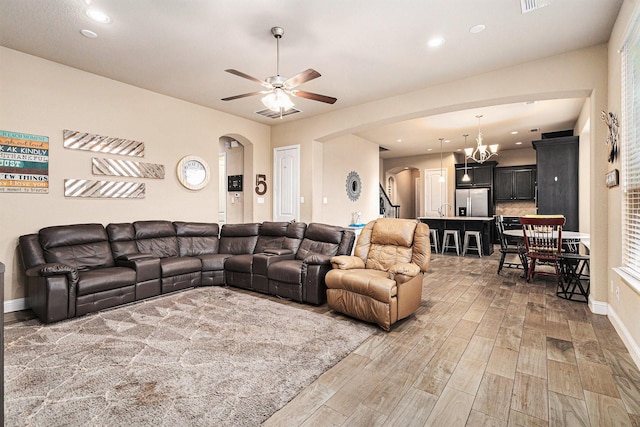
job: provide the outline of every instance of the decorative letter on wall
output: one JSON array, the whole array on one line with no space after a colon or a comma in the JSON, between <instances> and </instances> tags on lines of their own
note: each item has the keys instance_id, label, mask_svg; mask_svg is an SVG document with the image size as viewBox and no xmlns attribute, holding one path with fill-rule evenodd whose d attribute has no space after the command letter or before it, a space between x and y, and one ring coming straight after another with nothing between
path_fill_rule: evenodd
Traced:
<instances>
[{"instance_id":1,"label":"decorative letter on wall","mask_svg":"<svg viewBox=\"0 0 640 427\"><path fill-rule=\"evenodd\" d=\"M264 195L267 191L266 175L264 174L257 174L256 177L256 184L255 191L257 195Z\"/></svg>"},{"instance_id":2,"label":"decorative letter on wall","mask_svg":"<svg viewBox=\"0 0 640 427\"><path fill-rule=\"evenodd\" d=\"M125 139L103 136L75 131L69 130L63 130L63 143L65 148L121 155L140 157L144 157L144 143L142 142Z\"/></svg>"}]
</instances>

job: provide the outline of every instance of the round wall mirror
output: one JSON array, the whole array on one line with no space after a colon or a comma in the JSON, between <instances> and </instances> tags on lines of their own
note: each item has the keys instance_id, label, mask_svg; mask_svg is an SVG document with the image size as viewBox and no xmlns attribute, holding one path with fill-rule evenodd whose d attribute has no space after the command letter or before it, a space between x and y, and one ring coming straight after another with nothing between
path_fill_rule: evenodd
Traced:
<instances>
[{"instance_id":1,"label":"round wall mirror","mask_svg":"<svg viewBox=\"0 0 640 427\"><path fill-rule=\"evenodd\" d=\"M348 175L346 181L346 191L348 196L351 201L356 201L359 199L361 192L361 186L362 186L360 178L357 172L351 171Z\"/></svg>"}]
</instances>

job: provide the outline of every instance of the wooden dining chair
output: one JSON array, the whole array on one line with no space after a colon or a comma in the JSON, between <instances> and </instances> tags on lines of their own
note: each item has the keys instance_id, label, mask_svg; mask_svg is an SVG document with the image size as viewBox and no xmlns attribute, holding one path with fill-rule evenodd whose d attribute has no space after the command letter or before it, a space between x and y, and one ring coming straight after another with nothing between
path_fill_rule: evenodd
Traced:
<instances>
[{"instance_id":1,"label":"wooden dining chair","mask_svg":"<svg viewBox=\"0 0 640 427\"><path fill-rule=\"evenodd\" d=\"M509 268L520 268L524 266L525 270L525 278L527 274L527 269L521 258L520 248L516 245L510 244L510 243L507 237L504 233L505 228L504 225L504 219L502 215L497 215L495 219L500 245L500 249L501 257L499 263L497 274L499 274L504 267ZM519 258L519 262L505 262L507 255L517 255Z\"/></svg>"},{"instance_id":2,"label":"wooden dining chair","mask_svg":"<svg viewBox=\"0 0 640 427\"><path fill-rule=\"evenodd\" d=\"M565 223L565 218L560 216L537 216L533 217L519 217L523 230L526 253L529 263L527 278L528 283L536 273L542 275L554 276L558 281L561 280L561 272L559 263L559 259L562 252L562 228ZM535 270L537 261L545 262L553 265L555 272L539 271Z\"/></svg>"}]
</instances>

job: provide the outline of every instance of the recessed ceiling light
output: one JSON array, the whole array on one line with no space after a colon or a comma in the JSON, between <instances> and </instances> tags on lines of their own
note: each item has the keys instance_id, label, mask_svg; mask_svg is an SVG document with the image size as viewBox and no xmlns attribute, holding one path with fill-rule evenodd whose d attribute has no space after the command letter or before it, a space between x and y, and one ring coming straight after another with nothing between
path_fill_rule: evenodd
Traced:
<instances>
[{"instance_id":1,"label":"recessed ceiling light","mask_svg":"<svg viewBox=\"0 0 640 427\"><path fill-rule=\"evenodd\" d=\"M514 135L518 134L518 131L512 131L511 134Z\"/></svg>"},{"instance_id":2,"label":"recessed ceiling light","mask_svg":"<svg viewBox=\"0 0 640 427\"><path fill-rule=\"evenodd\" d=\"M524 142L519 141L514 144L518 145L522 145L523 143Z\"/></svg>"},{"instance_id":3,"label":"recessed ceiling light","mask_svg":"<svg viewBox=\"0 0 640 427\"><path fill-rule=\"evenodd\" d=\"M445 43L445 39L441 37L437 37L430 39L428 42L428 46L431 47L437 47L441 46Z\"/></svg>"},{"instance_id":4,"label":"recessed ceiling light","mask_svg":"<svg viewBox=\"0 0 640 427\"><path fill-rule=\"evenodd\" d=\"M451 141L449 140L444 140L445 143L449 143Z\"/></svg>"},{"instance_id":5,"label":"recessed ceiling light","mask_svg":"<svg viewBox=\"0 0 640 427\"><path fill-rule=\"evenodd\" d=\"M87 29L82 29L80 32L82 35L88 38L94 39L98 37L97 33Z\"/></svg>"},{"instance_id":6,"label":"recessed ceiling light","mask_svg":"<svg viewBox=\"0 0 640 427\"><path fill-rule=\"evenodd\" d=\"M485 30L486 28L486 26L482 24L479 24L474 26L469 29L469 32L475 34L479 33Z\"/></svg>"},{"instance_id":7,"label":"recessed ceiling light","mask_svg":"<svg viewBox=\"0 0 640 427\"><path fill-rule=\"evenodd\" d=\"M432 151L432 148L428 148L427 151Z\"/></svg>"},{"instance_id":8,"label":"recessed ceiling light","mask_svg":"<svg viewBox=\"0 0 640 427\"><path fill-rule=\"evenodd\" d=\"M111 22L111 21L110 17L103 12L96 9L89 9L86 11L86 15L91 19L96 22L105 24Z\"/></svg>"},{"instance_id":9,"label":"recessed ceiling light","mask_svg":"<svg viewBox=\"0 0 640 427\"><path fill-rule=\"evenodd\" d=\"M402 142L402 139L397 139L397 142Z\"/></svg>"},{"instance_id":10,"label":"recessed ceiling light","mask_svg":"<svg viewBox=\"0 0 640 427\"><path fill-rule=\"evenodd\" d=\"M459 148L455 151L460 152L463 150L460 148Z\"/></svg>"}]
</instances>

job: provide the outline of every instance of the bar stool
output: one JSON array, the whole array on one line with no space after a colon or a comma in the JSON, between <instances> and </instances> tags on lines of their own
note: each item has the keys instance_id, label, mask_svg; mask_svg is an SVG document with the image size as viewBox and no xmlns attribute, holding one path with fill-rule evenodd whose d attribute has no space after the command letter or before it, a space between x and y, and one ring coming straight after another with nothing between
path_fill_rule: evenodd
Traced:
<instances>
[{"instance_id":1,"label":"bar stool","mask_svg":"<svg viewBox=\"0 0 640 427\"><path fill-rule=\"evenodd\" d=\"M558 282L558 288L556 294L558 297L569 300L587 303L590 289L590 277L589 266L590 256L572 253L561 253L560 258L561 277Z\"/></svg>"},{"instance_id":2,"label":"bar stool","mask_svg":"<svg viewBox=\"0 0 640 427\"><path fill-rule=\"evenodd\" d=\"M442 246L442 255L448 249L455 249L458 256L460 255L460 249L459 234L458 230L444 230ZM453 237L453 245L449 244L449 237Z\"/></svg>"},{"instance_id":3,"label":"bar stool","mask_svg":"<svg viewBox=\"0 0 640 427\"><path fill-rule=\"evenodd\" d=\"M474 250L478 252L479 257L482 257L482 246L481 235L479 231L465 231L463 247L463 256L465 256L468 250ZM470 246L470 239L472 236L475 240L476 246Z\"/></svg>"},{"instance_id":4,"label":"bar stool","mask_svg":"<svg viewBox=\"0 0 640 427\"><path fill-rule=\"evenodd\" d=\"M431 243L431 245L436 253L440 252L439 251L439 246L438 242L439 242L438 234L438 230L436 229L430 229Z\"/></svg>"}]
</instances>

